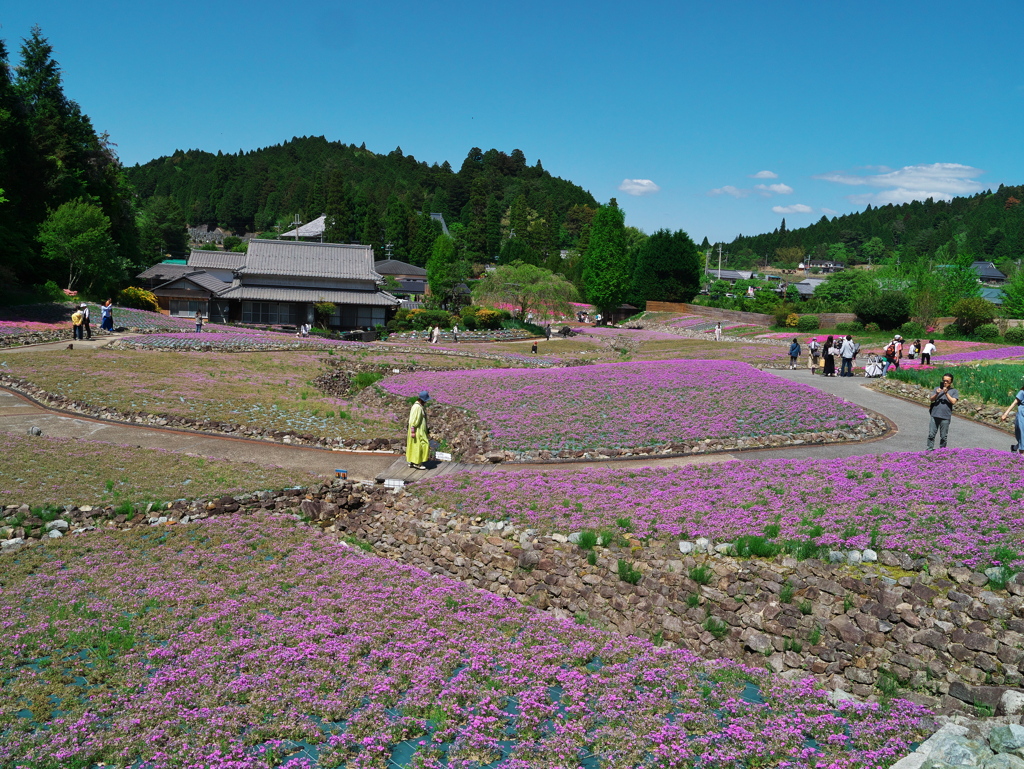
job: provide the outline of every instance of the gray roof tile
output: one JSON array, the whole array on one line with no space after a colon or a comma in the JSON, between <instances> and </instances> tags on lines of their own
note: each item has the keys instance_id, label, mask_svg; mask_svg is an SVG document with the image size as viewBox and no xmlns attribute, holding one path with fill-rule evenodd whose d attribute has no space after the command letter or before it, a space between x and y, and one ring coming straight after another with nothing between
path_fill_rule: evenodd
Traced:
<instances>
[{"instance_id":1,"label":"gray roof tile","mask_svg":"<svg viewBox=\"0 0 1024 769\"><path fill-rule=\"evenodd\" d=\"M393 306L399 304L399 300L385 292L365 292L353 291L252 286L239 285L231 287L219 294L219 299L278 302L305 302L312 303L324 301L339 304L371 306Z\"/></svg>"},{"instance_id":2,"label":"gray roof tile","mask_svg":"<svg viewBox=\"0 0 1024 769\"><path fill-rule=\"evenodd\" d=\"M245 262L246 254L238 252L192 250L188 259L188 266L189 270L211 269L232 270L238 269Z\"/></svg>"},{"instance_id":3,"label":"gray roof tile","mask_svg":"<svg viewBox=\"0 0 1024 769\"><path fill-rule=\"evenodd\" d=\"M384 278L373 269L372 247L361 245L319 243L276 240L252 240L249 244L244 263L238 270L241 275L290 276L336 279L346 279L379 281Z\"/></svg>"}]
</instances>

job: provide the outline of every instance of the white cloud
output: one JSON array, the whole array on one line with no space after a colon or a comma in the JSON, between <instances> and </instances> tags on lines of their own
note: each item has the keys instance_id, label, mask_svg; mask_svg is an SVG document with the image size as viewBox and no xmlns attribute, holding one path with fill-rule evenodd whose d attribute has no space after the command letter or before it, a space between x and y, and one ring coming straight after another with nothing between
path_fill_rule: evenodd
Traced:
<instances>
[{"instance_id":1,"label":"white cloud","mask_svg":"<svg viewBox=\"0 0 1024 769\"><path fill-rule=\"evenodd\" d=\"M938 200L950 200L953 196L974 194L982 190L983 186L975 179L985 171L970 166L954 163L915 164L895 170L880 167L868 168L880 172L872 174L857 174L845 172L836 172L818 175L813 178L840 184L879 188L880 192L864 193L848 196L849 201L859 205L872 204L897 204L930 198Z\"/></svg>"},{"instance_id":2,"label":"white cloud","mask_svg":"<svg viewBox=\"0 0 1024 769\"><path fill-rule=\"evenodd\" d=\"M811 207L804 204L795 204L787 206L773 206L772 211L778 214L811 213L813 210Z\"/></svg>"},{"instance_id":3,"label":"white cloud","mask_svg":"<svg viewBox=\"0 0 1024 769\"><path fill-rule=\"evenodd\" d=\"M826 215L833 216L838 215L839 212L835 210L826 207L822 207L821 212Z\"/></svg>"},{"instance_id":4,"label":"white cloud","mask_svg":"<svg viewBox=\"0 0 1024 769\"><path fill-rule=\"evenodd\" d=\"M768 185L761 184L755 185L755 188L761 191L766 196L773 194L790 194L794 192L793 188L783 183L778 183L774 184Z\"/></svg>"},{"instance_id":5,"label":"white cloud","mask_svg":"<svg viewBox=\"0 0 1024 769\"><path fill-rule=\"evenodd\" d=\"M749 196L751 194L751 190L745 189L739 189L731 185L727 185L720 188L713 189L708 192L708 195L715 196L724 194L729 195L735 198L741 198Z\"/></svg>"},{"instance_id":6,"label":"white cloud","mask_svg":"<svg viewBox=\"0 0 1024 769\"><path fill-rule=\"evenodd\" d=\"M617 189L627 194L635 196L642 196L654 194L660 191L661 188L651 180L647 179L624 179Z\"/></svg>"},{"instance_id":7,"label":"white cloud","mask_svg":"<svg viewBox=\"0 0 1024 769\"><path fill-rule=\"evenodd\" d=\"M749 178L760 179L777 179L779 175L769 170L763 170L749 176Z\"/></svg>"}]
</instances>

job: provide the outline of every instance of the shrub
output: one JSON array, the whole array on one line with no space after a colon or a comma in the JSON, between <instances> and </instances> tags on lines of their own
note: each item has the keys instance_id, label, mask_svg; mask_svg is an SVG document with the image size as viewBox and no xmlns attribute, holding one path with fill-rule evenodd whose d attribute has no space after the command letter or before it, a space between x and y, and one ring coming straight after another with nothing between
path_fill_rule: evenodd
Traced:
<instances>
[{"instance_id":1,"label":"shrub","mask_svg":"<svg viewBox=\"0 0 1024 769\"><path fill-rule=\"evenodd\" d=\"M803 332L807 332L817 330L820 326L820 322L818 316L814 315L802 315L799 319L797 326L798 331Z\"/></svg>"},{"instance_id":2,"label":"shrub","mask_svg":"<svg viewBox=\"0 0 1024 769\"><path fill-rule=\"evenodd\" d=\"M118 294L116 304L123 307L158 312L159 306L157 299L153 293L144 289L136 287L127 287Z\"/></svg>"},{"instance_id":3,"label":"shrub","mask_svg":"<svg viewBox=\"0 0 1024 769\"><path fill-rule=\"evenodd\" d=\"M980 326L992 323L996 316L996 307L989 301L979 298L960 299L951 307L951 313L956 319L956 325L962 333L970 335Z\"/></svg>"},{"instance_id":4,"label":"shrub","mask_svg":"<svg viewBox=\"0 0 1024 769\"><path fill-rule=\"evenodd\" d=\"M1024 326L1014 326L1009 328L1008 328L1004 336L1004 340L1008 343L1015 344L1015 345L1024 344Z\"/></svg>"},{"instance_id":5,"label":"shrub","mask_svg":"<svg viewBox=\"0 0 1024 769\"><path fill-rule=\"evenodd\" d=\"M871 333L880 332L880 326L876 323L870 322L864 325L864 331Z\"/></svg>"},{"instance_id":6,"label":"shrub","mask_svg":"<svg viewBox=\"0 0 1024 769\"><path fill-rule=\"evenodd\" d=\"M785 319L785 326L789 328L797 328L799 324L800 318L799 314L793 313L789 313Z\"/></svg>"},{"instance_id":7,"label":"shrub","mask_svg":"<svg viewBox=\"0 0 1024 769\"><path fill-rule=\"evenodd\" d=\"M851 334L860 332L864 330L864 325L858 321L851 321L847 322L841 322L836 324L836 330L845 334Z\"/></svg>"},{"instance_id":8,"label":"shrub","mask_svg":"<svg viewBox=\"0 0 1024 769\"><path fill-rule=\"evenodd\" d=\"M699 585L708 585L712 581L714 574L708 566L704 565L700 565L691 569L688 576Z\"/></svg>"},{"instance_id":9,"label":"shrub","mask_svg":"<svg viewBox=\"0 0 1024 769\"><path fill-rule=\"evenodd\" d=\"M902 324L898 330L902 336L908 339L915 339L926 335L926 329L924 325L915 321L909 321Z\"/></svg>"},{"instance_id":10,"label":"shrub","mask_svg":"<svg viewBox=\"0 0 1024 769\"><path fill-rule=\"evenodd\" d=\"M592 550L594 546L596 546L598 542L598 536L596 532L588 530L581 532L578 543L579 547L584 550Z\"/></svg>"},{"instance_id":11,"label":"shrub","mask_svg":"<svg viewBox=\"0 0 1024 769\"><path fill-rule=\"evenodd\" d=\"M337 306L333 303L323 301L315 303L314 308L314 312L317 324L325 328L328 326L331 317L334 313Z\"/></svg>"},{"instance_id":12,"label":"shrub","mask_svg":"<svg viewBox=\"0 0 1024 769\"><path fill-rule=\"evenodd\" d=\"M900 291L884 291L879 294L861 298L855 306L855 311L860 321L866 323L876 323L881 329L893 330L899 327L910 319L912 303L908 295Z\"/></svg>"},{"instance_id":13,"label":"shrub","mask_svg":"<svg viewBox=\"0 0 1024 769\"><path fill-rule=\"evenodd\" d=\"M629 563L620 558L617 563L619 577L623 581L635 585L639 583L643 576L642 572L636 569Z\"/></svg>"},{"instance_id":14,"label":"shrub","mask_svg":"<svg viewBox=\"0 0 1024 769\"><path fill-rule=\"evenodd\" d=\"M408 312L408 321L414 330L424 330L438 326L442 328L450 328L452 316L446 310L438 309L415 309ZM396 320L400 316L396 313Z\"/></svg>"},{"instance_id":15,"label":"shrub","mask_svg":"<svg viewBox=\"0 0 1024 769\"><path fill-rule=\"evenodd\" d=\"M500 328L503 319L498 311L486 309L481 309L476 316L478 327L482 329L489 329L491 330Z\"/></svg>"},{"instance_id":16,"label":"shrub","mask_svg":"<svg viewBox=\"0 0 1024 769\"><path fill-rule=\"evenodd\" d=\"M460 315L461 319L461 324L468 330L476 330L478 326L478 321L477 314L481 308L473 305L469 305L462 308Z\"/></svg>"},{"instance_id":17,"label":"shrub","mask_svg":"<svg viewBox=\"0 0 1024 769\"><path fill-rule=\"evenodd\" d=\"M43 285L34 287L35 292L41 300L53 302L66 302L69 298L54 280L49 280Z\"/></svg>"},{"instance_id":18,"label":"shrub","mask_svg":"<svg viewBox=\"0 0 1024 769\"><path fill-rule=\"evenodd\" d=\"M990 341L997 340L1000 336L998 327L992 323L987 323L981 325L974 329L973 336L978 339Z\"/></svg>"}]
</instances>

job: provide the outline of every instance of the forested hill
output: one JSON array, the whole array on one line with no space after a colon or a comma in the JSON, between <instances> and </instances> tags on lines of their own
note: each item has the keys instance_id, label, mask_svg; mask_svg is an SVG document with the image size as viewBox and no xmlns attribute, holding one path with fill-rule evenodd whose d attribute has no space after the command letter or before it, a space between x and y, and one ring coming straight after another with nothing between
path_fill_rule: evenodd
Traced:
<instances>
[{"instance_id":1,"label":"forested hill","mask_svg":"<svg viewBox=\"0 0 1024 769\"><path fill-rule=\"evenodd\" d=\"M277 224L286 228L296 214L304 223L328 211L336 221L335 239L340 241L387 242L402 247L401 224L415 219L414 211L442 212L449 223L463 222L470 251L493 257L499 250L503 228L508 229L510 210L517 201L532 234L555 245L573 245L580 232L580 219L587 221L597 202L589 192L544 170L539 160L529 166L523 152L472 149L456 173L446 160L442 165L425 163L397 149L383 156L360 146L327 141L324 137L301 137L276 146L235 154L182 151L125 170L144 202L155 197L169 197L179 205L190 225L219 225L238 232L271 230ZM540 228L549 229L547 233L532 232Z\"/></svg>"},{"instance_id":2,"label":"forested hill","mask_svg":"<svg viewBox=\"0 0 1024 769\"><path fill-rule=\"evenodd\" d=\"M971 197L957 197L948 202L931 200L869 208L863 212L830 218L823 216L817 223L803 228L787 230L784 223L775 232L754 236L739 236L732 243L730 264L739 263L743 258L776 260L780 255L796 257L799 252L819 256L844 252L847 260L857 263L888 252L899 251L902 258L913 259L923 256L930 256L943 246L956 240L962 240L959 251L972 253L980 259L997 262L1024 257L1024 186L1002 186L995 192L984 192Z\"/></svg>"}]
</instances>

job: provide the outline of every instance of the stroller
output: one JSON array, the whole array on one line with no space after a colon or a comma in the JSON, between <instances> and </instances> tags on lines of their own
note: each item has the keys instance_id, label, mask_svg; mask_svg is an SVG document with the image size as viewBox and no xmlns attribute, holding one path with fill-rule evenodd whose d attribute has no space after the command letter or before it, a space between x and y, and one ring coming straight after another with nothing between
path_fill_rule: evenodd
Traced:
<instances>
[{"instance_id":1,"label":"stroller","mask_svg":"<svg viewBox=\"0 0 1024 769\"><path fill-rule=\"evenodd\" d=\"M865 376L868 378L877 378L883 376L885 372L886 360L883 356L872 355L868 357L868 362L865 367Z\"/></svg>"}]
</instances>

